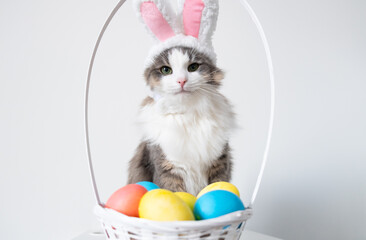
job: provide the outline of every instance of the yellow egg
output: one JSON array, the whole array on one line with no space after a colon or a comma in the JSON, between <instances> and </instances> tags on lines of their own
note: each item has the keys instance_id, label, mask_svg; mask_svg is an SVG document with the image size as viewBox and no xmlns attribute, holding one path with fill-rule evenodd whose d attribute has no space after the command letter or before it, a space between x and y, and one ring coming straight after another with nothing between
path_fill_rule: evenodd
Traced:
<instances>
[{"instance_id":1,"label":"yellow egg","mask_svg":"<svg viewBox=\"0 0 366 240\"><path fill-rule=\"evenodd\" d=\"M179 197L172 192L167 190L161 189L156 189L148 192L143 196L140 202L139 207L139 216L146 219L158 221L182 221L193 220L195 219L192 211L188 205Z\"/></svg>"},{"instance_id":2,"label":"yellow egg","mask_svg":"<svg viewBox=\"0 0 366 240\"><path fill-rule=\"evenodd\" d=\"M240 194L238 189L232 184L228 182L216 182L207 186L203 189L200 192L197 196L197 199L203 195L204 194L211 191L216 190L226 190L231 192L235 194L239 197L240 197Z\"/></svg>"},{"instance_id":3,"label":"yellow egg","mask_svg":"<svg viewBox=\"0 0 366 240\"><path fill-rule=\"evenodd\" d=\"M193 211L195 202L196 202L196 197L189 193L185 192L175 192L175 194L179 197L189 206L192 211Z\"/></svg>"}]
</instances>

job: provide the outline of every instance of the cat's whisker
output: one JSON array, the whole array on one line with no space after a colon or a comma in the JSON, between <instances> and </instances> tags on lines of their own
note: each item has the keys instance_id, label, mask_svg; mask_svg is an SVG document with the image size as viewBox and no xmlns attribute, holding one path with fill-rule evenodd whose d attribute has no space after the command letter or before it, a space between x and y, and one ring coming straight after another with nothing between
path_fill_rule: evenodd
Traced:
<instances>
[{"instance_id":1,"label":"cat's whisker","mask_svg":"<svg viewBox=\"0 0 366 240\"><path fill-rule=\"evenodd\" d=\"M198 90L198 91L202 91L211 95L218 96L222 96L219 92L211 90L209 90L206 88L201 88L199 89Z\"/></svg>"}]
</instances>

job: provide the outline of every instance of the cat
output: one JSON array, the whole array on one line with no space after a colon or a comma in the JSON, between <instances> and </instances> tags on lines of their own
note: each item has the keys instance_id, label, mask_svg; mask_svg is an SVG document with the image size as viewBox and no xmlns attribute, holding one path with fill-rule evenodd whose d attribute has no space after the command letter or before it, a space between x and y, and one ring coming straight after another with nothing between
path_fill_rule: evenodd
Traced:
<instances>
[{"instance_id":1,"label":"cat","mask_svg":"<svg viewBox=\"0 0 366 240\"><path fill-rule=\"evenodd\" d=\"M143 101L137 117L143 133L143 138L129 164L128 183L135 183L141 181L149 181L153 182L162 188L177 192L187 192L195 195L208 184L219 181L230 181L232 173L232 162L229 143L229 135L235 127L235 115L231 104L218 90L224 77L223 71L216 66L208 56L194 48L179 46L175 46L165 50L155 57L152 62L144 71L145 81L153 94Z\"/></svg>"}]
</instances>

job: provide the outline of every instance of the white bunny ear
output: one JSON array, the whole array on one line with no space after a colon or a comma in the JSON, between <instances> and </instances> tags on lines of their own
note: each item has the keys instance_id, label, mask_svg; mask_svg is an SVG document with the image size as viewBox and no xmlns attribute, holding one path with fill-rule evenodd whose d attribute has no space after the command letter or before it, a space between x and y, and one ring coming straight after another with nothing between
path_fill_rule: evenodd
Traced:
<instances>
[{"instance_id":1,"label":"white bunny ear","mask_svg":"<svg viewBox=\"0 0 366 240\"><path fill-rule=\"evenodd\" d=\"M183 22L185 34L192 36L198 39L203 42L207 42L210 43L213 34L216 28L219 6L218 0L185 0L183 12Z\"/></svg>"},{"instance_id":2,"label":"white bunny ear","mask_svg":"<svg viewBox=\"0 0 366 240\"><path fill-rule=\"evenodd\" d=\"M170 6L167 1L161 0L135 0L134 3L136 12L142 21L147 27L150 33L152 33L153 37L158 39L159 41L163 42L168 39L175 36L176 34L173 28L172 29L175 14L172 10Z\"/></svg>"}]
</instances>

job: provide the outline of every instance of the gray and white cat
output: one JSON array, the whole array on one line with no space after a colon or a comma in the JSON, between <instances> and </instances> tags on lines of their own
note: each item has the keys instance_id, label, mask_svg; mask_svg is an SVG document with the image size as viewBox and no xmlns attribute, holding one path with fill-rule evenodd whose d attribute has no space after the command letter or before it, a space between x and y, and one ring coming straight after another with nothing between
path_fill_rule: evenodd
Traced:
<instances>
[{"instance_id":1,"label":"gray and white cat","mask_svg":"<svg viewBox=\"0 0 366 240\"><path fill-rule=\"evenodd\" d=\"M235 126L235 119L231 104L218 90L224 75L208 56L190 47L176 46L165 50L153 58L153 62L145 70L144 76L153 95L145 99L142 103L138 118L143 134L142 140L129 164L129 170L128 183L135 183L141 181L151 181L163 188L173 191L185 191L195 195L208 184L219 181L230 181L232 169L232 164L229 143L229 134Z\"/></svg>"}]
</instances>

